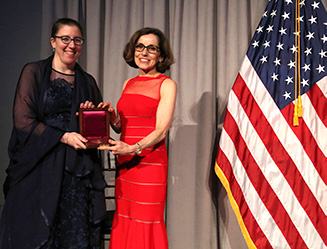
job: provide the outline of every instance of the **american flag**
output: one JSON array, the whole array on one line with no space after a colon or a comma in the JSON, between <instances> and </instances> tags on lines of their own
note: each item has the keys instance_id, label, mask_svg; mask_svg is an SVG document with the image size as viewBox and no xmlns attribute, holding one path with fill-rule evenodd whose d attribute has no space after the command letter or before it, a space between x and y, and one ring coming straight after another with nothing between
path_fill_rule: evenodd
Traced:
<instances>
[{"instance_id":1,"label":"american flag","mask_svg":"<svg viewBox=\"0 0 327 249\"><path fill-rule=\"evenodd\" d=\"M224 125L220 139L215 170L227 192L245 239L249 248L291 248L298 249L307 248L314 249L327 248L327 126L327 15L322 3L318 0L270 0L252 40L236 80L230 92ZM298 125L292 122L297 95L296 90L300 92L303 109L303 117L298 117Z\"/></svg>"}]
</instances>

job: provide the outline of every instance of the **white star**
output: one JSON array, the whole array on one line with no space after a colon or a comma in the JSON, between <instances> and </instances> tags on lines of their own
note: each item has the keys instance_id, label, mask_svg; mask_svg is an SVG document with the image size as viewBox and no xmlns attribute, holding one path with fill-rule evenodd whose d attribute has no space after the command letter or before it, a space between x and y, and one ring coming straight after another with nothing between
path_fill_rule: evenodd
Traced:
<instances>
[{"instance_id":1,"label":"white star","mask_svg":"<svg viewBox=\"0 0 327 249\"><path fill-rule=\"evenodd\" d=\"M290 13L284 12L284 14L282 16L284 20L286 19L290 19L290 15L289 17Z\"/></svg>"},{"instance_id":2,"label":"white star","mask_svg":"<svg viewBox=\"0 0 327 249\"><path fill-rule=\"evenodd\" d=\"M276 58L274 62L275 64L275 66L281 65L280 61L282 60L277 58Z\"/></svg>"},{"instance_id":3,"label":"white star","mask_svg":"<svg viewBox=\"0 0 327 249\"><path fill-rule=\"evenodd\" d=\"M297 48L294 44L291 49L290 47L290 49L292 52L293 53L297 52Z\"/></svg>"},{"instance_id":4,"label":"white star","mask_svg":"<svg viewBox=\"0 0 327 249\"><path fill-rule=\"evenodd\" d=\"M270 13L271 17L273 17L277 15L277 10L273 10L271 14Z\"/></svg>"},{"instance_id":5,"label":"white star","mask_svg":"<svg viewBox=\"0 0 327 249\"><path fill-rule=\"evenodd\" d=\"M278 48L278 51L283 50L284 50L283 46L285 45L283 44L282 44L279 42L280 43L275 46Z\"/></svg>"},{"instance_id":6,"label":"white star","mask_svg":"<svg viewBox=\"0 0 327 249\"><path fill-rule=\"evenodd\" d=\"M327 51L323 51L323 49L321 49L321 52L319 54L321 58L326 57L327 57L327 54L326 56Z\"/></svg>"},{"instance_id":7,"label":"white star","mask_svg":"<svg viewBox=\"0 0 327 249\"><path fill-rule=\"evenodd\" d=\"M309 34L305 36L309 39L308 40L315 38L314 37L314 32L311 33L309 30Z\"/></svg>"},{"instance_id":8,"label":"white star","mask_svg":"<svg viewBox=\"0 0 327 249\"><path fill-rule=\"evenodd\" d=\"M326 25L324 26L327 26L327 22L326 22L322 24Z\"/></svg>"},{"instance_id":9,"label":"white star","mask_svg":"<svg viewBox=\"0 0 327 249\"><path fill-rule=\"evenodd\" d=\"M270 47L270 41L265 41L266 42L262 45L266 48L265 49L268 47Z\"/></svg>"},{"instance_id":10,"label":"white star","mask_svg":"<svg viewBox=\"0 0 327 249\"><path fill-rule=\"evenodd\" d=\"M307 20L310 21L311 24L316 23L318 23L316 21L317 17L313 17L313 16L312 14L310 19Z\"/></svg>"},{"instance_id":11,"label":"white star","mask_svg":"<svg viewBox=\"0 0 327 249\"><path fill-rule=\"evenodd\" d=\"M267 56L262 56L263 57L259 60L263 63L262 64L265 62L267 62Z\"/></svg>"},{"instance_id":12,"label":"white star","mask_svg":"<svg viewBox=\"0 0 327 249\"><path fill-rule=\"evenodd\" d=\"M279 80L278 79L278 74L275 74L275 71L271 77L273 81Z\"/></svg>"},{"instance_id":13,"label":"white star","mask_svg":"<svg viewBox=\"0 0 327 249\"><path fill-rule=\"evenodd\" d=\"M258 33L263 32L263 26L259 26L256 30Z\"/></svg>"},{"instance_id":14,"label":"white star","mask_svg":"<svg viewBox=\"0 0 327 249\"><path fill-rule=\"evenodd\" d=\"M310 65L306 64L303 64L305 65L301 68L306 72L308 70L310 70Z\"/></svg>"},{"instance_id":15,"label":"white star","mask_svg":"<svg viewBox=\"0 0 327 249\"><path fill-rule=\"evenodd\" d=\"M255 49L257 46L259 46L259 42L258 41L254 41L252 44Z\"/></svg>"},{"instance_id":16,"label":"white star","mask_svg":"<svg viewBox=\"0 0 327 249\"><path fill-rule=\"evenodd\" d=\"M309 86L308 81L309 80L303 79L301 83L303 87L308 86Z\"/></svg>"},{"instance_id":17,"label":"white star","mask_svg":"<svg viewBox=\"0 0 327 249\"><path fill-rule=\"evenodd\" d=\"M285 100L292 97L290 96L291 94L291 92L286 92L286 90L283 96L285 97Z\"/></svg>"},{"instance_id":18,"label":"white star","mask_svg":"<svg viewBox=\"0 0 327 249\"><path fill-rule=\"evenodd\" d=\"M285 28L284 30L283 26L279 31L281 35L281 36L285 34L286 35L287 34L286 31L288 29Z\"/></svg>"},{"instance_id":19,"label":"white star","mask_svg":"<svg viewBox=\"0 0 327 249\"><path fill-rule=\"evenodd\" d=\"M303 18L305 17L301 16L298 18L295 19L298 20L301 22L303 22Z\"/></svg>"},{"instance_id":20,"label":"white star","mask_svg":"<svg viewBox=\"0 0 327 249\"><path fill-rule=\"evenodd\" d=\"M288 4L287 5L293 2L291 1L293 0L286 0L284 1Z\"/></svg>"},{"instance_id":21,"label":"white star","mask_svg":"<svg viewBox=\"0 0 327 249\"><path fill-rule=\"evenodd\" d=\"M305 4L305 0L302 0L300 3L300 7L303 7Z\"/></svg>"},{"instance_id":22,"label":"white star","mask_svg":"<svg viewBox=\"0 0 327 249\"><path fill-rule=\"evenodd\" d=\"M300 36L300 31L298 31L296 32L292 33L296 36Z\"/></svg>"},{"instance_id":23,"label":"white star","mask_svg":"<svg viewBox=\"0 0 327 249\"><path fill-rule=\"evenodd\" d=\"M286 80L285 80L287 83L288 86L290 83L293 83L293 77L289 77L288 75Z\"/></svg>"},{"instance_id":24,"label":"white star","mask_svg":"<svg viewBox=\"0 0 327 249\"><path fill-rule=\"evenodd\" d=\"M324 44L327 40L327 37L325 35L325 33L321 39L323 42Z\"/></svg>"},{"instance_id":25,"label":"white star","mask_svg":"<svg viewBox=\"0 0 327 249\"><path fill-rule=\"evenodd\" d=\"M313 8L314 9L319 8L319 2L317 3L318 2L313 2L315 3L311 4Z\"/></svg>"},{"instance_id":26,"label":"white star","mask_svg":"<svg viewBox=\"0 0 327 249\"><path fill-rule=\"evenodd\" d=\"M324 67L326 67L319 64L319 67L315 69L320 73L323 72L325 72Z\"/></svg>"},{"instance_id":27,"label":"white star","mask_svg":"<svg viewBox=\"0 0 327 249\"><path fill-rule=\"evenodd\" d=\"M267 11L265 11L263 15L263 17L267 17Z\"/></svg>"},{"instance_id":28,"label":"white star","mask_svg":"<svg viewBox=\"0 0 327 249\"><path fill-rule=\"evenodd\" d=\"M288 65L290 68L290 70L293 66L295 69L295 61L291 61L291 59Z\"/></svg>"},{"instance_id":29,"label":"white star","mask_svg":"<svg viewBox=\"0 0 327 249\"><path fill-rule=\"evenodd\" d=\"M272 31L273 31L273 25L268 25L270 26L266 29L268 32L268 33Z\"/></svg>"},{"instance_id":30,"label":"white star","mask_svg":"<svg viewBox=\"0 0 327 249\"><path fill-rule=\"evenodd\" d=\"M306 55L307 56L310 54L312 54L311 49L312 51L312 48L308 48L308 46L304 52Z\"/></svg>"}]
</instances>

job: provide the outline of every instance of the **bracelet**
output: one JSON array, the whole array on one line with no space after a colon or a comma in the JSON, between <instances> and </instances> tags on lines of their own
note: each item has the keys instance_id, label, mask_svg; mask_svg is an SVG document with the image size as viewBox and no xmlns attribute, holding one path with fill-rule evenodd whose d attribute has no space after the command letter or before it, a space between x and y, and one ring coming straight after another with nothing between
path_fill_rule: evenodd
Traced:
<instances>
[{"instance_id":1,"label":"bracelet","mask_svg":"<svg viewBox=\"0 0 327 249\"><path fill-rule=\"evenodd\" d=\"M139 144L140 143L135 143L135 146L136 144L138 148L136 152L135 152L138 156L142 151L142 150Z\"/></svg>"},{"instance_id":2,"label":"bracelet","mask_svg":"<svg viewBox=\"0 0 327 249\"><path fill-rule=\"evenodd\" d=\"M67 132L66 135L65 144L67 144L68 140L69 132Z\"/></svg>"},{"instance_id":3,"label":"bracelet","mask_svg":"<svg viewBox=\"0 0 327 249\"><path fill-rule=\"evenodd\" d=\"M117 116L117 122L113 125L116 126L120 121L118 117Z\"/></svg>"}]
</instances>

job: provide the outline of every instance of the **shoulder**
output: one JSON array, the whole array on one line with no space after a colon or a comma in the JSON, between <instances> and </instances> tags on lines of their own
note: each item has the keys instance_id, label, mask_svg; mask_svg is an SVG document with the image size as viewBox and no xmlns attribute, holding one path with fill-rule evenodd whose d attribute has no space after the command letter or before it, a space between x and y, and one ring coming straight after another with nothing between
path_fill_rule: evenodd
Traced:
<instances>
[{"instance_id":1,"label":"shoulder","mask_svg":"<svg viewBox=\"0 0 327 249\"><path fill-rule=\"evenodd\" d=\"M89 82L93 85L97 85L95 78L93 77L94 76L84 70L78 63L76 63L75 70L81 74L79 75L83 75L87 80Z\"/></svg>"},{"instance_id":2,"label":"shoulder","mask_svg":"<svg viewBox=\"0 0 327 249\"><path fill-rule=\"evenodd\" d=\"M168 77L168 78L165 79L162 83L162 88L174 90L174 89L177 90L177 83L175 81Z\"/></svg>"},{"instance_id":3,"label":"shoulder","mask_svg":"<svg viewBox=\"0 0 327 249\"><path fill-rule=\"evenodd\" d=\"M132 78L128 78L128 79L124 81L122 90L124 90L127 84Z\"/></svg>"},{"instance_id":4,"label":"shoulder","mask_svg":"<svg viewBox=\"0 0 327 249\"><path fill-rule=\"evenodd\" d=\"M18 82L18 85L23 86L21 85L26 85L26 87L30 87L33 85L37 86L38 85L39 85L42 73L41 74L41 69L40 65L36 62L31 62L24 65L21 71Z\"/></svg>"},{"instance_id":5,"label":"shoulder","mask_svg":"<svg viewBox=\"0 0 327 249\"><path fill-rule=\"evenodd\" d=\"M162 83L160 90L160 95L165 98L165 96L170 98L172 97L176 98L177 90L177 85L175 81L170 78L166 78Z\"/></svg>"},{"instance_id":6,"label":"shoulder","mask_svg":"<svg viewBox=\"0 0 327 249\"><path fill-rule=\"evenodd\" d=\"M89 81L90 81L95 84L96 84L96 81L94 77L92 77L94 76L89 73L84 71L85 74Z\"/></svg>"},{"instance_id":7,"label":"shoulder","mask_svg":"<svg viewBox=\"0 0 327 249\"><path fill-rule=\"evenodd\" d=\"M29 72L31 73L35 73L39 71L40 71L40 64L39 66L38 62L30 62L26 64L23 67L22 72L29 73Z\"/></svg>"},{"instance_id":8,"label":"shoulder","mask_svg":"<svg viewBox=\"0 0 327 249\"><path fill-rule=\"evenodd\" d=\"M22 70L22 73L36 73L41 74L41 71L45 71L47 69L45 68L51 67L51 64L53 56L51 56L46 59L41 60L27 63L28 64L25 64Z\"/></svg>"}]
</instances>

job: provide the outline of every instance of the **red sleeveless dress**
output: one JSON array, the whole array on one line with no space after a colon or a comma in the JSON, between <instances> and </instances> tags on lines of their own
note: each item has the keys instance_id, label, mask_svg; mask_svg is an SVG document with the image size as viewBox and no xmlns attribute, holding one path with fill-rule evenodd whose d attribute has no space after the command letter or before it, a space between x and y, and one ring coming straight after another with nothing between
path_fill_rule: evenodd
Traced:
<instances>
[{"instance_id":1,"label":"red sleeveless dress","mask_svg":"<svg viewBox=\"0 0 327 249\"><path fill-rule=\"evenodd\" d=\"M118 157L117 173L115 186L116 211L114 216L109 249L168 249L168 243L164 219L164 211L166 199L167 177L167 155L165 139L154 146L145 149L138 155ZM169 77L161 74L155 78L151 77L139 76L129 80L117 105L118 112L120 116L122 128L121 140L129 144L134 144L149 134L155 129L157 108L160 100L160 89L163 81Z\"/></svg>"}]
</instances>

